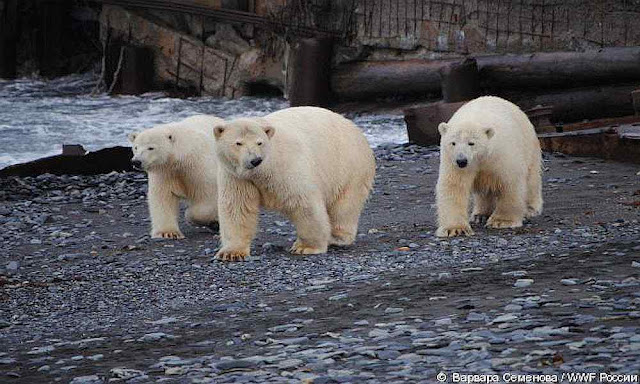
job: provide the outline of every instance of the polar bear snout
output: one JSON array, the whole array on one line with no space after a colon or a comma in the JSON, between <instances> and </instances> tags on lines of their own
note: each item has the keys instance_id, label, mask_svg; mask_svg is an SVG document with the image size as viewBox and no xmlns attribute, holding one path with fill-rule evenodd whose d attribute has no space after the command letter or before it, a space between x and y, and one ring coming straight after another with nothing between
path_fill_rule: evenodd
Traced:
<instances>
[{"instance_id":1,"label":"polar bear snout","mask_svg":"<svg viewBox=\"0 0 640 384\"><path fill-rule=\"evenodd\" d=\"M458 167L463 168L467 167L468 163L468 159L466 157L462 156L458 156L456 159L456 165L457 163Z\"/></svg>"},{"instance_id":2,"label":"polar bear snout","mask_svg":"<svg viewBox=\"0 0 640 384\"><path fill-rule=\"evenodd\" d=\"M247 164L247 169L252 169L260 165L263 161L262 157L259 157L259 156L250 160L248 166Z\"/></svg>"}]
</instances>

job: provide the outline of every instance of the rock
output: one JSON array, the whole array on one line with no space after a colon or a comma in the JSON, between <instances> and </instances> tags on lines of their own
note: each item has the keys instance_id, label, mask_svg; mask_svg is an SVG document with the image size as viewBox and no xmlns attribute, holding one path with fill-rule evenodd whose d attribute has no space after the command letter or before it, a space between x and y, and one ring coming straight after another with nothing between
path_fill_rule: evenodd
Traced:
<instances>
[{"instance_id":1,"label":"rock","mask_svg":"<svg viewBox=\"0 0 640 384\"><path fill-rule=\"evenodd\" d=\"M568 286L577 285L578 283L579 282L575 279L562 279L561 282L562 285Z\"/></svg>"},{"instance_id":2,"label":"rock","mask_svg":"<svg viewBox=\"0 0 640 384\"><path fill-rule=\"evenodd\" d=\"M138 341L143 342L153 342L158 341L162 339L172 339L176 337L162 332L155 332L153 333L149 333L144 335L138 339Z\"/></svg>"},{"instance_id":3,"label":"rock","mask_svg":"<svg viewBox=\"0 0 640 384\"><path fill-rule=\"evenodd\" d=\"M90 375L88 376L82 376L76 377L71 380L70 384L100 384L105 382L96 375Z\"/></svg>"},{"instance_id":4,"label":"rock","mask_svg":"<svg viewBox=\"0 0 640 384\"><path fill-rule=\"evenodd\" d=\"M497 317L491 322L494 323L501 323L510 322L518 319L518 316L513 314L505 314Z\"/></svg>"},{"instance_id":5,"label":"rock","mask_svg":"<svg viewBox=\"0 0 640 384\"><path fill-rule=\"evenodd\" d=\"M514 283L514 287L518 288L522 288L527 287L532 285L534 281L533 279L516 279L518 280Z\"/></svg>"},{"instance_id":6,"label":"rock","mask_svg":"<svg viewBox=\"0 0 640 384\"><path fill-rule=\"evenodd\" d=\"M394 307L389 307L384 310L385 314L395 314L400 313L404 311L404 308Z\"/></svg>"},{"instance_id":7,"label":"rock","mask_svg":"<svg viewBox=\"0 0 640 384\"><path fill-rule=\"evenodd\" d=\"M294 313L305 313L312 312L315 310L311 307L296 307L295 308L291 308L287 311L289 312Z\"/></svg>"},{"instance_id":8,"label":"rock","mask_svg":"<svg viewBox=\"0 0 640 384\"><path fill-rule=\"evenodd\" d=\"M302 360L298 359L288 359L282 361L277 364L277 367L282 370L286 370L299 367L305 363Z\"/></svg>"},{"instance_id":9,"label":"rock","mask_svg":"<svg viewBox=\"0 0 640 384\"><path fill-rule=\"evenodd\" d=\"M255 369L258 365L258 361L256 360L240 359L242 360L229 360L221 361L215 364L216 368L222 371L225 371L235 369Z\"/></svg>"},{"instance_id":10,"label":"rock","mask_svg":"<svg viewBox=\"0 0 640 384\"><path fill-rule=\"evenodd\" d=\"M113 378L117 379L126 380L124 381L146 374L143 372L135 369L125 368L114 368L109 371L110 373L110 377Z\"/></svg>"},{"instance_id":11,"label":"rock","mask_svg":"<svg viewBox=\"0 0 640 384\"><path fill-rule=\"evenodd\" d=\"M26 353L32 355L42 354L49 353L55 350L55 347L51 345L49 346L37 347L31 348L33 349Z\"/></svg>"}]
</instances>

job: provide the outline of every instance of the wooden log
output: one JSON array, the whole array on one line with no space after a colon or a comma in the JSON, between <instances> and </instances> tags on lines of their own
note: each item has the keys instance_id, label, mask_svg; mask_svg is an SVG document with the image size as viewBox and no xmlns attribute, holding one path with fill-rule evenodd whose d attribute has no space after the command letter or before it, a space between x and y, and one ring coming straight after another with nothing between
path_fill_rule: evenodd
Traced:
<instances>
[{"instance_id":1,"label":"wooden log","mask_svg":"<svg viewBox=\"0 0 640 384\"><path fill-rule=\"evenodd\" d=\"M333 72L331 78L331 88L335 96L341 100L359 100L395 96L416 96L439 95L441 91L441 76L440 71L450 64L460 60L441 60L436 61L420 60L408 60L406 61L362 62L344 64L337 67Z\"/></svg>"},{"instance_id":2,"label":"wooden log","mask_svg":"<svg viewBox=\"0 0 640 384\"><path fill-rule=\"evenodd\" d=\"M17 71L17 42L18 36L17 25L18 21L17 0L5 0L0 2L0 78L11 79L16 77Z\"/></svg>"},{"instance_id":3,"label":"wooden log","mask_svg":"<svg viewBox=\"0 0 640 384\"><path fill-rule=\"evenodd\" d=\"M331 94L329 86L331 67L331 62L333 42L331 38L308 38L296 42L291 53L291 63L287 75L289 80L287 93L291 106L325 106L329 104L331 100L330 96Z\"/></svg>"},{"instance_id":4,"label":"wooden log","mask_svg":"<svg viewBox=\"0 0 640 384\"><path fill-rule=\"evenodd\" d=\"M525 93L519 92L500 92L499 95L513 102L525 110L533 108L539 105L553 107L550 119L552 123L561 123L574 122L589 119L626 116L634 114L631 92L638 88L640 83L622 85L587 87L540 93L530 92Z\"/></svg>"},{"instance_id":5,"label":"wooden log","mask_svg":"<svg viewBox=\"0 0 640 384\"><path fill-rule=\"evenodd\" d=\"M0 170L0 177L19 176L19 177L32 176L48 173L59 175L63 174L84 175L90 175L108 173L114 171L133 171L130 160L133 154L130 147L113 147L111 148L106 148L80 156L57 155L44 158L21 164L12 165Z\"/></svg>"},{"instance_id":6,"label":"wooden log","mask_svg":"<svg viewBox=\"0 0 640 384\"><path fill-rule=\"evenodd\" d=\"M476 57L478 64L483 87L489 90L502 89L537 89L570 88L592 85L630 82L640 80L640 47L614 47L584 52L543 52L531 54Z\"/></svg>"}]
</instances>

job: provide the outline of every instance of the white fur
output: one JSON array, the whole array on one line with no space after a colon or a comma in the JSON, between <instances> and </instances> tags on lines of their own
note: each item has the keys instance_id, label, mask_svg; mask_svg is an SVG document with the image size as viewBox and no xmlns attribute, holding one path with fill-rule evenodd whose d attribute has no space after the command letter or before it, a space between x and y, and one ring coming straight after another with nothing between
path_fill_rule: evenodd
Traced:
<instances>
[{"instance_id":1,"label":"white fur","mask_svg":"<svg viewBox=\"0 0 640 384\"><path fill-rule=\"evenodd\" d=\"M260 207L280 212L293 222L297 231L297 239L290 250L297 254L312 254L325 253L329 244L344 245L351 244L355 240L360 213L372 187L375 171L375 159L367 141L357 126L340 115L322 108L298 107L279 111L262 118L239 119L215 128L217 154L219 158L219 205L222 246L216 257L223 260L243 260L250 252L250 244L255 234ZM251 160L264 159L261 164L252 169Z\"/></svg>"},{"instance_id":2,"label":"white fur","mask_svg":"<svg viewBox=\"0 0 640 384\"><path fill-rule=\"evenodd\" d=\"M436 235L443 237L474 234L469 223L468 206L471 195L474 202L472 222L482 222L487 218L487 228L513 228L522 226L523 218L540 215L543 204L541 188L541 150L534 128L525 114L514 104L498 97L486 96L476 99L462 106L447 123L441 123L439 128L441 135L441 153L439 177L437 187L438 228ZM468 165L462 169L456 161L463 163L465 159Z\"/></svg>"},{"instance_id":3,"label":"white fur","mask_svg":"<svg viewBox=\"0 0 640 384\"><path fill-rule=\"evenodd\" d=\"M156 238L185 238L178 225L180 199L185 199L188 205L185 216L189 222L202 225L212 224L218 220L217 205L217 160L213 135L213 127L224 121L214 116L196 115L179 122L160 125L139 133L130 134L129 138L133 146L134 156L132 160L142 161L142 167L148 174L148 204L152 222L151 237Z\"/></svg>"}]
</instances>

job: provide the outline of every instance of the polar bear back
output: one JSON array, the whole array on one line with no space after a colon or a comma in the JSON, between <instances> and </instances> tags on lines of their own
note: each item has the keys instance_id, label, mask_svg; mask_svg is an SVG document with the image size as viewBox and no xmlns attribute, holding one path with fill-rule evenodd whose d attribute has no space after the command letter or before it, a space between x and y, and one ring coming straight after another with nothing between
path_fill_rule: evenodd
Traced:
<instances>
[{"instance_id":1,"label":"polar bear back","mask_svg":"<svg viewBox=\"0 0 640 384\"><path fill-rule=\"evenodd\" d=\"M337 193L339 188L353 181L369 184L375 173L375 163L372 150L360 129L351 121L338 114L322 108L312 107L296 107L282 110L265 116L265 120L276 129L272 139L274 154L279 162L286 161L288 165L281 164L280 170L288 169L296 173L297 178L306 179L322 187L327 196ZM352 180L359 177L363 180Z\"/></svg>"}]
</instances>

